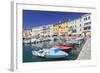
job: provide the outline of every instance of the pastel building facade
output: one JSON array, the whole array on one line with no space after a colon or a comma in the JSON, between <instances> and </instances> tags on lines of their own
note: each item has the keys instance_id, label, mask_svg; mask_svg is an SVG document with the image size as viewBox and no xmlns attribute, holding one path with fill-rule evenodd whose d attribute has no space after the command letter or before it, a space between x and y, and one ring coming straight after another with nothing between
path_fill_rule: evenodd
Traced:
<instances>
[{"instance_id":1,"label":"pastel building facade","mask_svg":"<svg viewBox=\"0 0 100 73\"><path fill-rule=\"evenodd\" d=\"M36 38L37 36L41 36L42 34L41 33L42 27L35 27L33 28L32 29L32 37Z\"/></svg>"},{"instance_id":2,"label":"pastel building facade","mask_svg":"<svg viewBox=\"0 0 100 73\"><path fill-rule=\"evenodd\" d=\"M68 25L69 25L68 21L66 21L62 22L59 26L59 35L67 35L69 31Z\"/></svg>"},{"instance_id":3,"label":"pastel building facade","mask_svg":"<svg viewBox=\"0 0 100 73\"><path fill-rule=\"evenodd\" d=\"M71 20L73 21L69 21L69 34L71 34L71 35L76 33L77 32L76 21L77 20Z\"/></svg>"},{"instance_id":4,"label":"pastel building facade","mask_svg":"<svg viewBox=\"0 0 100 73\"><path fill-rule=\"evenodd\" d=\"M54 24L53 27L52 32L53 30L53 35L60 36L68 34L69 29L68 26L68 24L69 26L68 21L64 21L62 22L57 23L59 24Z\"/></svg>"},{"instance_id":5,"label":"pastel building facade","mask_svg":"<svg viewBox=\"0 0 100 73\"><path fill-rule=\"evenodd\" d=\"M82 21L81 23L81 18L79 18L74 20L73 20L69 22L69 34L79 36L80 35L81 37L82 31L82 23L81 25Z\"/></svg>"},{"instance_id":6,"label":"pastel building facade","mask_svg":"<svg viewBox=\"0 0 100 73\"><path fill-rule=\"evenodd\" d=\"M82 25L81 18L77 18L79 19L76 19L76 30L78 35L81 36L82 32Z\"/></svg>"},{"instance_id":7,"label":"pastel building facade","mask_svg":"<svg viewBox=\"0 0 100 73\"><path fill-rule=\"evenodd\" d=\"M31 29L26 29L28 30L23 30L22 35L24 38L30 38L32 33Z\"/></svg>"},{"instance_id":8,"label":"pastel building facade","mask_svg":"<svg viewBox=\"0 0 100 73\"><path fill-rule=\"evenodd\" d=\"M86 14L81 17L82 27L82 29L83 33L82 31L83 36L90 36L91 34L91 14Z\"/></svg>"},{"instance_id":9,"label":"pastel building facade","mask_svg":"<svg viewBox=\"0 0 100 73\"><path fill-rule=\"evenodd\" d=\"M84 15L74 20L69 21L69 34L73 34L71 35L75 34L81 36L90 36L91 34L91 14L84 14Z\"/></svg>"},{"instance_id":10,"label":"pastel building facade","mask_svg":"<svg viewBox=\"0 0 100 73\"><path fill-rule=\"evenodd\" d=\"M31 37L32 43L33 41L39 39L37 40L42 40L51 39L52 35L52 25L42 25L44 26L40 26L32 28L32 39Z\"/></svg>"},{"instance_id":11,"label":"pastel building facade","mask_svg":"<svg viewBox=\"0 0 100 73\"><path fill-rule=\"evenodd\" d=\"M76 19L69 21L62 21L56 24L51 24L35 27L31 28L33 29L25 30L23 32L23 37L31 37L34 41L34 37L36 39L41 39L39 40L43 39L41 40L48 39L53 39L55 35L56 37L59 36L66 36L67 37L69 35L84 36L90 36L91 34L91 14L84 14L84 15Z\"/></svg>"}]
</instances>

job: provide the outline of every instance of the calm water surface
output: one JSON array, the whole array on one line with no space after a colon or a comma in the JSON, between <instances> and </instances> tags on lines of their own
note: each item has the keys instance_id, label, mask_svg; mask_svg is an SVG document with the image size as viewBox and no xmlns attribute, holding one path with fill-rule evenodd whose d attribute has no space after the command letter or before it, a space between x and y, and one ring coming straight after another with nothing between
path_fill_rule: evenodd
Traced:
<instances>
[{"instance_id":1,"label":"calm water surface","mask_svg":"<svg viewBox=\"0 0 100 73\"><path fill-rule=\"evenodd\" d=\"M50 61L58 61L71 60L75 60L77 58L78 54L73 54L69 52L69 56L65 57L66 58L55 59L51 59L43 58L36 56L35 57L32 53L32 50L34 50L34 46L33 48L30 44L26 45L23 44L23 60L24 64L26 62L37 62Z\"/></svg>"}]
</instances>

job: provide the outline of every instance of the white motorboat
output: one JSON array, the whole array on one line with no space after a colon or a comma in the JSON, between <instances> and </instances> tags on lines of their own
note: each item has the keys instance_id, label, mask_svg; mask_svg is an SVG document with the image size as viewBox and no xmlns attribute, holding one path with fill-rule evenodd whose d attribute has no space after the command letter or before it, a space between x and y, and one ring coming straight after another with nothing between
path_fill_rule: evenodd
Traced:
<instances>
[{"instance_id":1,"label":"white motorboat","mask_svg":"<svg viewBox=\"0 0 100 73\"><path fill-rule=\"evenodd\" d=\"M65 52L60 50L59 48L52 48L48 49L44 49L36 51L32 51L32 54L36 56L47 58L63 58L69 55L68 54L68 53Z\"/></svg>"}]
</instances>

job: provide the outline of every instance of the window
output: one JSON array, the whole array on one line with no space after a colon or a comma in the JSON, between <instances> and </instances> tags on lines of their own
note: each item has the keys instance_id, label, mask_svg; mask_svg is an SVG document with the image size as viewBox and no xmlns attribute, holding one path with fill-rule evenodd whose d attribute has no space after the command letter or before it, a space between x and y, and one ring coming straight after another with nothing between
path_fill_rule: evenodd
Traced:
<instances>
[{"instance_id":1,"label":"window","mask_svg":"<svg viewBox=\"0 0 100 73\"><path fill-rule=\"evenodd\" d=\"M84 30L90 30L91 28L89 25L88 27L84 27Z\"/></svg>"},{"instance_id":2,"label":"window","mask_svg":"<svg viewBox=\"0 0 100 73\"><path fill-rule=\"evenodd\" d=\"M90 22L86 22L88 23L84 23L84 25L87 25L92 23Z\"/></svg>"},{"instance_id":3,"label":"window","mask_svg":"<svg viewBox=\"0 0 100 73\"><path fill-rule=\"evenodd\" d=\"M85 22L85 17L84 20Z\"/></svg>"},{"instance_id":4,"label":"window","mask_svg":"<svg viewBox=\"0 0 100 73\"><path fill-rule=\"evenodd\" d=\"M80 25L81 27L81 24Z\"/></svg>"},{"instance_id":5,"label":"window","mask_svg":"<svg viewBox=\"0 0 100 73\"><path fill-rule=\"evenodd\" d=\"M90 25L88 28L89 29L91 29Z\"/></svg>"},{"instance_id":6,"label":"window","mask_svg":"<svg viewBox=\"0 0 100 73\"><path fill-rule=\"evenodd\" d=\"M90 16L87 18L90 19Z\"/></svg>"},{"instance_id":7,"label":"window","mask_svg":"<svg viewBox=\"0 0 100 73\"><path fill-rule=\"evenodd\" d=\"M91 24L91 22L88 23Z\"/></svg>"},{"instance_id":8,"label":"window","mask_svg":"<svg viewBox=\"0 0 100 73\"><path fill-rule=\"evenodd\" d=\"M87 27L84 27L84 30L87 30Z\"/></svg>"},{"instance_id":9,"label":"window","mask_svg":"<svg viewBox=\"0 0 100 73\"><path fill-rule=\"evenodd\" d=\"M86 19L87 21L87 16Z\"/></svg>"},{"instance_id":10,"label":"window","mask_svg":"<svg viewBox=\"0 0 100 73\"><path fill-rule=\"evenodd\" d=\"M76 33L77 32L76 29L72 29L72 33Z\"/></svg>"},{"instance_id":11,"label":"window","mask_svg":"<svg viewBox=\"0 0 100 73\"><path fill-rule=\"evenodd\" d=\"M84 23L84 25L87 25L89 23Z\"/></svg>"},{"instance_id":12,"label":"window","mask_svg":"<svg viewBox=\"0 0 100 73\"><path fill-rule=\"evenodd\" d=\"M85 17L84 20L85 22L87 19L87 17Z\"/></svg>"},{"instance_id":13,"label":"window","mask_svg":"<svg viewBox=\"0 0 100 73\"><path fill-rule=\"evenodd\" d=\"M72 28L72 26L69 27Z\"/></svg>"}]
</instances>

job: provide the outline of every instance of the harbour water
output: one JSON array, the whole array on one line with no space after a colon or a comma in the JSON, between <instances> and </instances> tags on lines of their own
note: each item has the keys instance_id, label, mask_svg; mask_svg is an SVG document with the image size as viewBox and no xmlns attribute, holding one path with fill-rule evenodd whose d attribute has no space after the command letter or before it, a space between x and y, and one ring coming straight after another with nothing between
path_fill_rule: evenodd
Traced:
<instances>
[{"instance_id":1,"label":"harbour water","mask_svg":"<svg viewBox=\"0 0 100 73\"><path fill-rule=\"evenodd\" d=\"M23 44L23 63L35 62L39 62L52 61L59 61L72 60L76 60L78 56L78 53L74 53L66 51L67 52L70 54L68 56L64 58L52 59L44 58L33 55L32 52L32 51L36 48L30 45L32 44L26 44L28 45Z\"/></svg>"}]
</instances>

